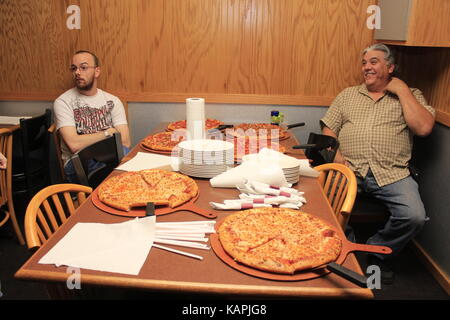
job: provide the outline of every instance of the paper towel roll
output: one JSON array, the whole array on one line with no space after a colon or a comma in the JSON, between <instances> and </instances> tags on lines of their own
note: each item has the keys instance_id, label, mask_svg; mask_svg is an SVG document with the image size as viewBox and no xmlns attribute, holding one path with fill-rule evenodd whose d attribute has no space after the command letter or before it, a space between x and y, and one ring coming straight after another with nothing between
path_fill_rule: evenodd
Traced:
<instances>
[{"instance_id":1,"label":"paper towel roll","mask_svg":"<svg viewBox=\"0 0 450 320\"><path fill-rule=\"evenodd\" d=\"M186 101L186 116L187 140L204 139L206 135L205 132L205 100L202 98L187 98Z\"/></svg>"}]
</instances>

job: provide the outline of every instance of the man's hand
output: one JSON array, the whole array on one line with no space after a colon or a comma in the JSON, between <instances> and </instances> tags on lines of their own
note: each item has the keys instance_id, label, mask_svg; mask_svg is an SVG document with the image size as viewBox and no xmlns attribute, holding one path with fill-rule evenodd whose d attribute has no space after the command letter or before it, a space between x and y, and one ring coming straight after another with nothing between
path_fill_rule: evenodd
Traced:
<instances>
[{"instance_id":1,"label":"man's hand","mask_svg":"<svg viewBox=\"0 0 450 320\"><path fill-rule=\"evenodd\" d=\"M334 163L339 163L344 165L348 167L349 165L349 163L347 161L340 152L339 150L338 150L335 156Z\"/></svg>"},{"instance_id":2,"label":"man's hand","mask_svg":"<svg viewBox=\"0 0 450 320\"><path fill-rule=\"evenodd\" d=\"M6 169L7 165L7 159L1 152L0 154L0 169Z\"/></svg>"},{"instance_id":3,"label":"man's hand","mask_svg":"<svg viewBox=\"0 0 450 320\"><path fill-rule=\"evenodd\" d=\"M400 79L396 77L392 77L391 79L385 88L385 90L397 95L398 96L402 93L409 91L409 87L408 86L405 82Z\"/></svg>"}]
</instances>

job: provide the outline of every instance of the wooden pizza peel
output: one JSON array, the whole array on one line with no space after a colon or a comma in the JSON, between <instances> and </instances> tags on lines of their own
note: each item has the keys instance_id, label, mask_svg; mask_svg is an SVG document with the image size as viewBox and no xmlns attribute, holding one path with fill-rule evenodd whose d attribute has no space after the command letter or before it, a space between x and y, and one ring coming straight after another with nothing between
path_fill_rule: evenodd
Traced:
<instances>
[{"instance_id":1,"label":"wooden pizza peel","mask_svg":"<svg viewBox=\"0 0 450 320\"><path fill-rule=\"evenodd\" d=\"M197 195L193 198L187 202L177 207L173 208L166 206L155 206L155 215L163 215L179 211L187 211L195 213L209 219L213 219L217 217L217 214L199 207L195 205L195 201L200 197L198 192ZM141 207L133 208L129 211L119 210L111 207L101 202L98 196L98 188L92 192L91 197L92 203L99 209L110 214L128 217L146 217L146 206Z\"/></svg>"}]
</instances>

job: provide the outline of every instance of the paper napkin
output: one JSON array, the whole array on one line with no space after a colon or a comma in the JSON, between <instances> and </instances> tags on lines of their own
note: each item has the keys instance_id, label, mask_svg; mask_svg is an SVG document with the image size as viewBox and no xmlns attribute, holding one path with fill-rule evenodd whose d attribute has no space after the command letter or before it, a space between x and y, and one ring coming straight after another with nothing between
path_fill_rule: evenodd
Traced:
<instances>
[{"instance_id":1,"label":"paper napkin","mask_svg":"<svg viewBox=\"0 0 450 320\"><path fill-rule=\"evenodd\" d=\"M133 275L137 275L145 261L152 246L155 235L155 216L138 218L126 222L113 224L91 223L78 223L45 255L39 261L40 264L51 264L68 266L102 271L120 273Z\"/></svg>"},{"instance_id":2,"label":"paper napkin","mask_svg":"<svg viewBox=\"0 0 450 320\"><path fill-rule=\"evenodd\" d=\"M116 168L117 170L130 171L138 171L148 169L162 168L177 171L179 170L179 158L157 154L150 153L138 152L135 157Z\"/></svg>"}]
</instances>

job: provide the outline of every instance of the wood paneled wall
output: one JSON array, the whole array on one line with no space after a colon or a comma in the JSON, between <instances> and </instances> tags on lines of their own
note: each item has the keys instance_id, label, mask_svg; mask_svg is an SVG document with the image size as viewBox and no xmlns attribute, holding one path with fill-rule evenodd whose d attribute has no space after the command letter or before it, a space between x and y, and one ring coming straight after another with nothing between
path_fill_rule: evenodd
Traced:
<instances>
[{"instance_id":1,"label":"wood paneled wall","mask_svg":"<svg viewBox=\"0 0 450 320\"><path fill-rule=\"evenodd\" d=\"M0 84L0 93L15 95L54 96L72 86L68 67L72 53L81 48L96 52L102 63L101 87L134 101L182 101L188 96L203 95L217 102L302 104L327 105L342 88L360 81L359 55L361 50L372 42L372 31L366 27L367 9L375 0L109 0L2 0L1 5L1 22L0 40L2 44ZM81 7L81 30L66 29L67 8L72 3Z\"/></svg>"},{"instance_id":2,"label":"wood paneled wall","mask_svg":"<svg viewBox=\"0 0 450 320\"><path fill-rule=\"evenodd\" d=\"M401 78L405 80L409 86L419 88L427 99L429 104L433 106L436 110L436 120L441 123L450 126L450 48L439 48L399 46L395 46L397 53L397 58L400 69Z\"/></svg>"},{"instance_id":3,"label":"wood paneled wall","mask_svg":"<svg viewBox=\"0 0 450 320\"><path fill-rule=\"evenodd\" d=\"M360 51L373 42L373 32L366 27L367 8L377 0L0 0L0 40L1 44L0 65L0 99L25 99L51 100L72 86L71 75L68 70L72 54L79 49L89 49L99 55L102 70L100 87L115 94L128 101L169 102L183 102L187 97L201 96L211 103L328 105L343 88L361 82L360 67ZM438 108L445 115L450 114L450 105L440 97L433 98L434 94L442 93L448 85L448 71L445 81L437 82L440 87L423 90L429 100L439 102ZM66 27L67 7L74 4L81 8L81 30L70 30ZM448 50L445 57L438 57L448 70ZM429 87L431 78L425 74L423 84ZM421 80L413 74L414 79Z\"/></svg>"}]
</instances>

